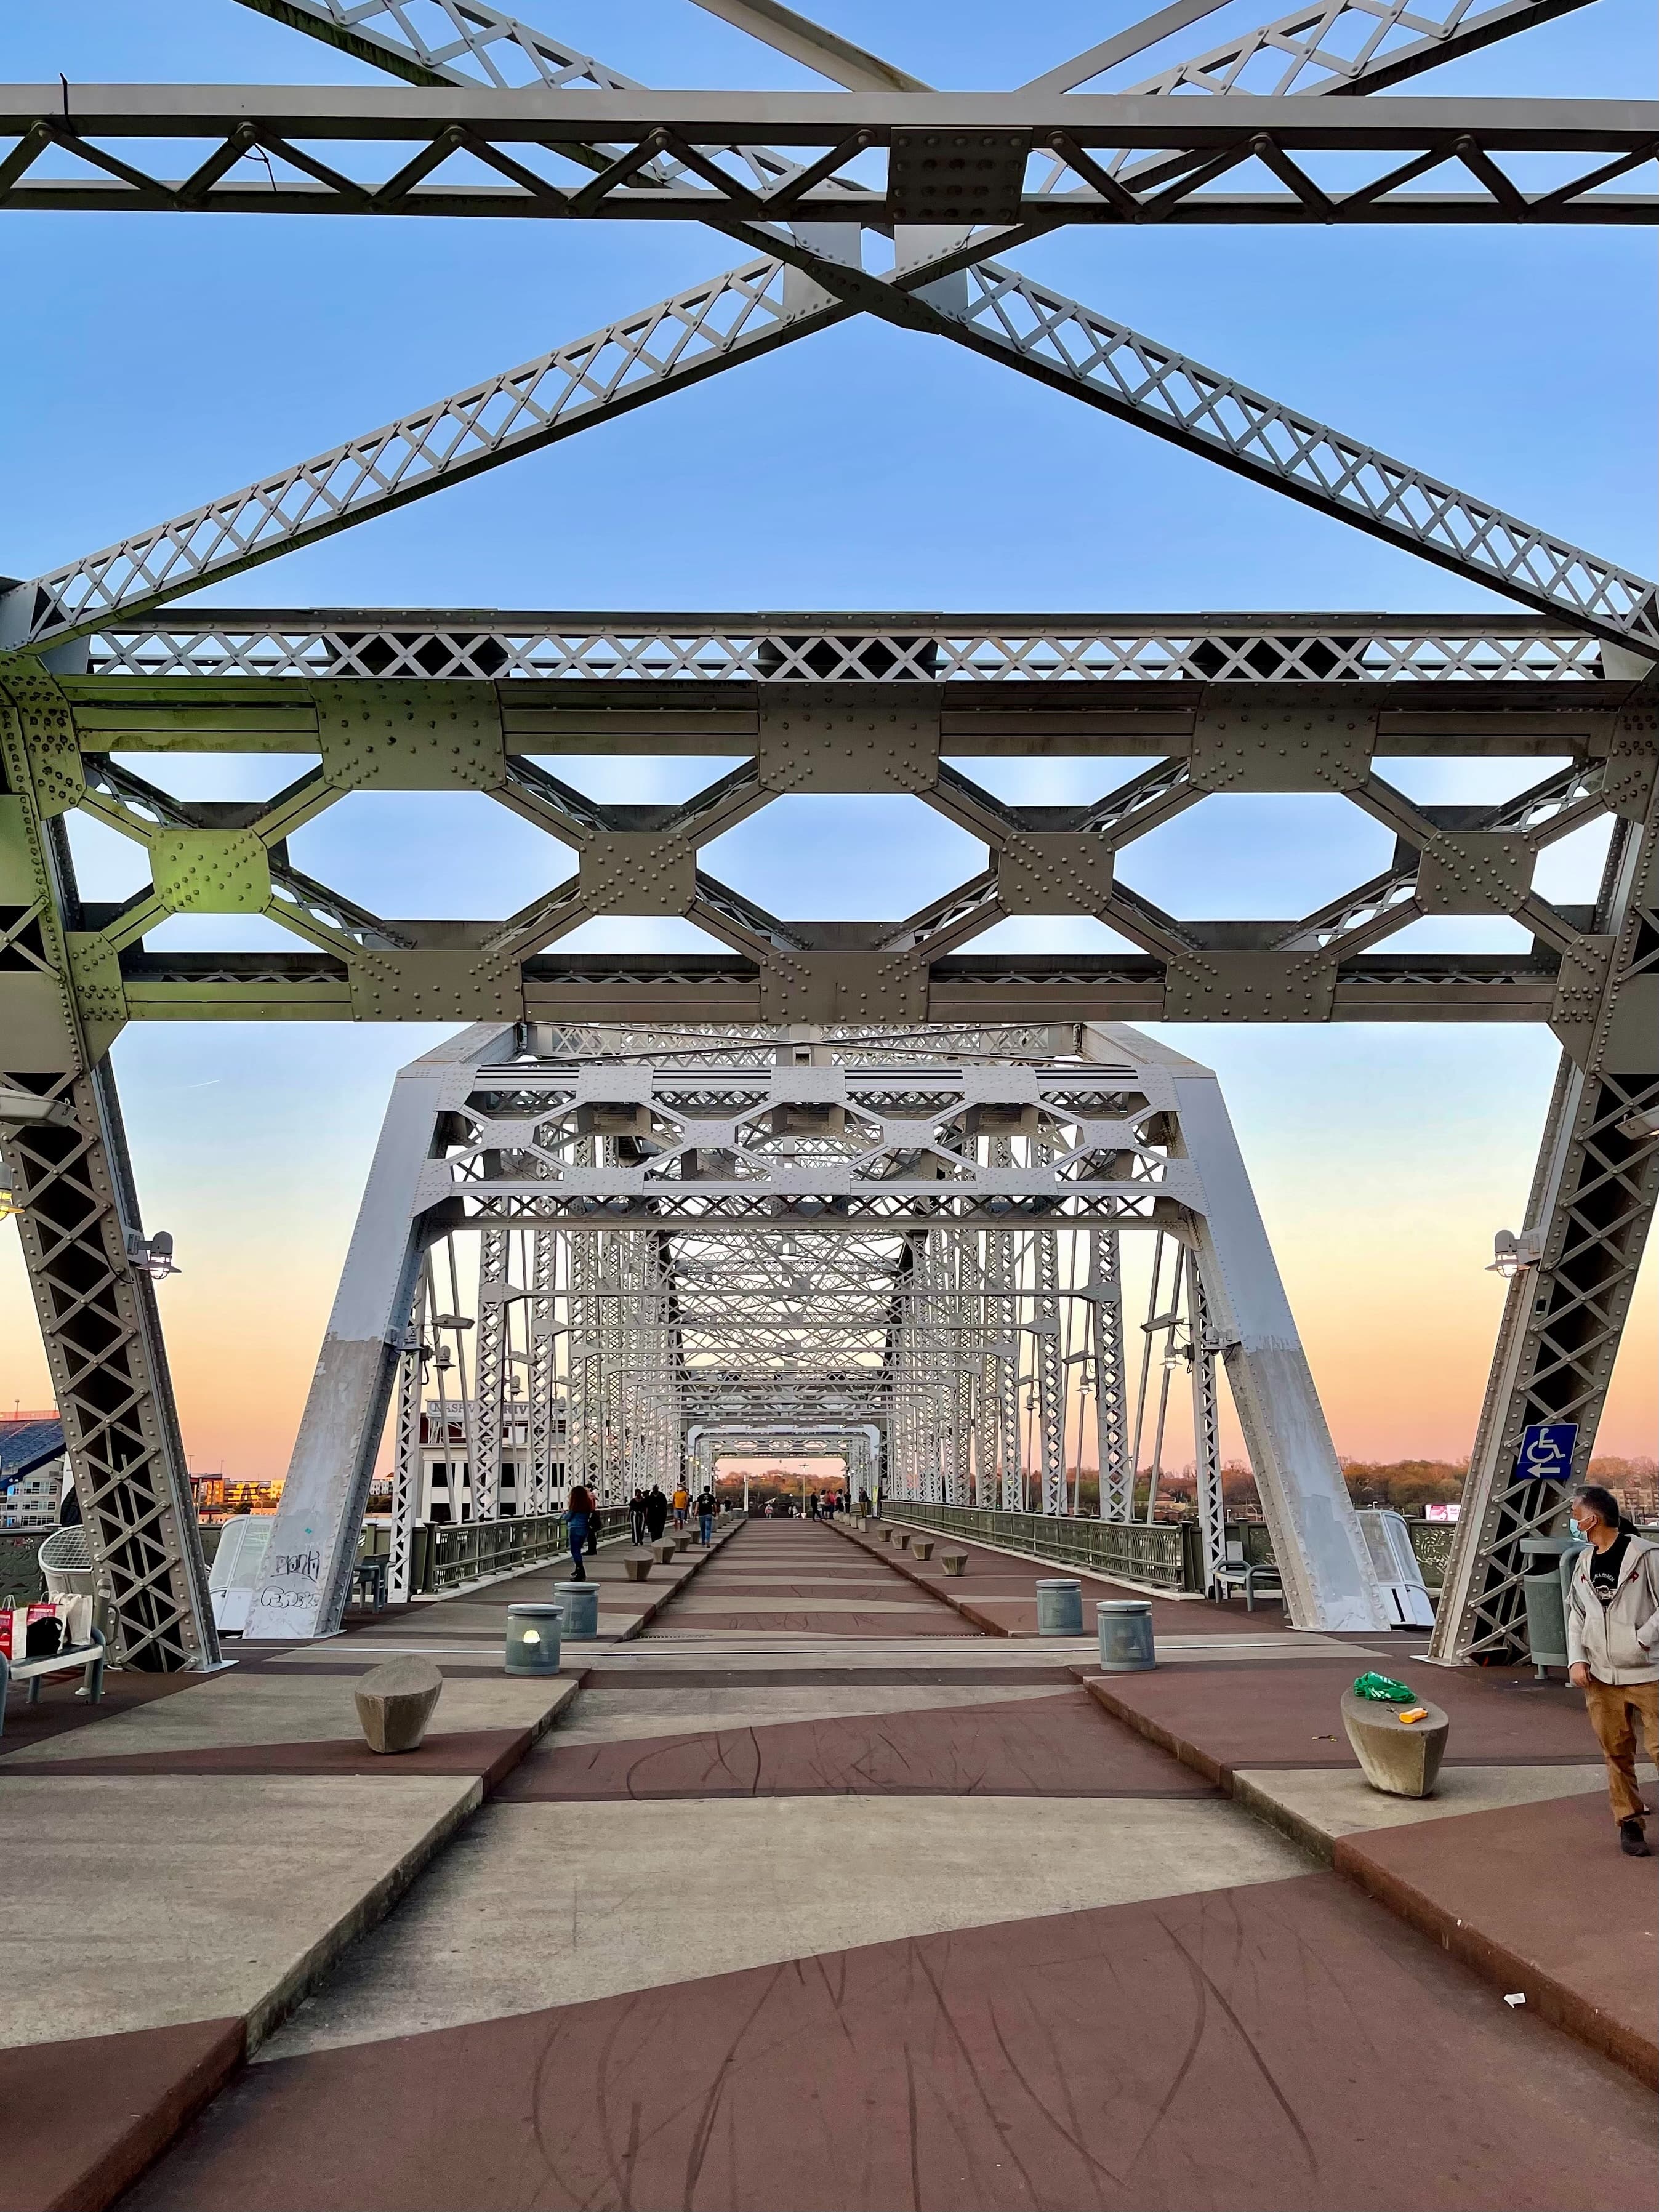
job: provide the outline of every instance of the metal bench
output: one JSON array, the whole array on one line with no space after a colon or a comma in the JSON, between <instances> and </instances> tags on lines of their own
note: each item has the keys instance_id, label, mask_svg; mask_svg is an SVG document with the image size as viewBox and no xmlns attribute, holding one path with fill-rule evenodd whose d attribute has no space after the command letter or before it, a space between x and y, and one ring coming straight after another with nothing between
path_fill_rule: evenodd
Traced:
<instances>
[{"instance_id":1,"label":"metal bench","mask_svg":"<svg viewBox=\"0 0 1659 2212\"><path fill-rule=\"evenodd\" d=\"M11 1661L0 1654L0 1735L3 1735L5 1698L13 1681L28 1682L28 1705L39 1703L41 1680L52 1674L82 1669L86 1676L81 1693L94 1704L101 1700L106 1654L105 1638L95 1627L89 1644L69 1647L52 1654Z\"/></svg>"},{"instance_id":2,"label":"metal bench","mask_svg":"<svg viewBox=\"0 0 1659 2212\"><path fill-rule=\"evenodd\" d=\"M1243 1542L1236 1539L1227 1540L1225 1563L1217 1571L1217 1582L1224 1598L1230 1596L1234 1589L1242 1589L1245 1595L1247 1612L1253 1611L1257 1588L1263 1587L1273 1595L1283 1596L1282 1583L1277 1564L1272 1560L1253 1561L1247 1559Z\"/></svg>"}]
</instances>

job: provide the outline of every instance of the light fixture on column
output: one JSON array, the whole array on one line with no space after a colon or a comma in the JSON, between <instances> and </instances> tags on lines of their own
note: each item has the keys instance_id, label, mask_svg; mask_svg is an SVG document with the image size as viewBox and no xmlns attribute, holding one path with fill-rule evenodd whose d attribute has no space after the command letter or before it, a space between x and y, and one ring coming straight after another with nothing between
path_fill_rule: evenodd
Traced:
<instances>
[{"instance_id":1,"label":"light fixture on column","mask_svg":"<svg viewBox=\"0 0 1659 2212\"><path fill-rule=\"evenodd\" d=\"M1497 1273L1506 1279L1540 1264L1542 1257L1542 1231L1533 1229L1517 1232L1501 1229L1494 1237L1494 1257L1485 1271Z\"/></svg>"},{"instance_id":2,"label":"light fixture on column","mask_svg":"<svg viewBox=\"0 0 1659 2212\"><path fill-rule=\"evenodd\" d=\"M147 1239L136 1232L130 1232L127 1241L127 1255L135 1272L145 1274L158 1281L181 1271L173 1259L174 1243L170 1232L160 1230Z\"/></svg>"}]
</instances>

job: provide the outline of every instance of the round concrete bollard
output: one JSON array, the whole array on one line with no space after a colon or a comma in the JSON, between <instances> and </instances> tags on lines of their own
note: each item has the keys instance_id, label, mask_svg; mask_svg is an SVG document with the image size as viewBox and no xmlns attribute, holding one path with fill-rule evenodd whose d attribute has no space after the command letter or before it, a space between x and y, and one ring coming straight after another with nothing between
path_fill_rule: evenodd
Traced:
<instances>
[{"instance_id":1,"label":"round concrete bollard","mask_svg":"<svg viewBox=\"0 0 1659 2212\"><path fill-rule=\"evenodd\" d=\"M968 1560L968 1553L964 1551L946 1551L940 1553L940 1564L946 1576L959 1577L964 1574Z\"/></svg>"},{"instance_id":2,"label":"round concrete bollard","mask_svg":"<svg viewBox=\"0 0 1659 2212\"><path fill-rule=\"evenodd\" d=\"M634 1553L624 1555L622 1562L626 1577L635 1583L642 1583L647 1580L653 1563L648 1553Z\"/></svg>"},{"instance_id":3,"label":"round concrete bollard","mask_svg":"<svg viewBox=\"0 0 1659 2212\"><path fill-rule=\"evenodd\" d=\"M891 1527L887 1525L882 1525L878 1531L881 1542L891 1544L895 1532Z\"/></svg>"},{"instance_id":4,"label":"round concrete bollard","mask_svg":"<svg viewBox=\"0 0 1659 2212\"><path fill-rule=\"evenodd\" d=\"M1036 1586L1038 1632L1042 1635L1074 1637L1083 1634L1080 1583L1069 1579L1040 1580Z\"/></svg>"},{"instance_id":5,"label":"round concrete bollard","mask_svg":"<svg viewBox=\"0 0 1659 2212\"><path fill-rule=\"evenodd\" d=\"M1143 1600L1097 1602L1097 1608L1100 1666L1103 1672L1142 1671L1156 1668L1153 1630L1150 1604Z\"/></svg>"},{"instance_id":6,"label":"round concrete bollard","mask_svg":"<svg viewBox=\"0 0 1659 2212\"><path fill-rule=\"evenodd\" d=\"M912 1543L913 1531L908 1528L900 1528L895 1533L895 1540L901 1548L908 1548Z\"/></svg>"},{"instance_id":7,"label":"round concrete bollard","mask_svg":"<svg viewBox=\"0 0 1659 2212\"><path fill-rule=\"evenodd\" d=\"M586 1639L595 1638L598 1632L599 1593L596 1586L591 1583L566 1582L556 1585L557 1597L564 1610L563 1635L569 1639Z\"/></svg>"},{"instance_id":8,"label":"round concrete bollard","mask_svg":"<svg viewBox=\"0 0 1659 2212\"><path fill-rule=\"evenodd\" d=\"M509 1674L541 1674L558 1673L560 1664L561 1630L566 1609L558 1604L526 1603L508 1606L507 1616L505 1669Z\"/></svg>"}]
</instances>

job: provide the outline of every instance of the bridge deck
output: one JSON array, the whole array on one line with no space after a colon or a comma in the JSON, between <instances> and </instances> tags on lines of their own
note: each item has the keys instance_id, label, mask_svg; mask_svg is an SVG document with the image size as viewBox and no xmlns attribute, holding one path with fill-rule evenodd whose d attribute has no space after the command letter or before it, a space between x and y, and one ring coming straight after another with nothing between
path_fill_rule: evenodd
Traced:
<instances>
[{"instance_id":1,"label":"bridge deck","mask_svg":"<svg viewBox=\"0 0 1659 2212\"><path fill-rule=\"evenodd\" d=\"M73 1804L92 1842L65 1876L40 1859L35 1917L100 1918L101 1991L129 1990L99 2037L63 1998L67 1954L19 1943L0 2084L8 2107L90 2103L126 2118L128 2174L208 2100L122 2202L127 2212L362 2208L1524 2208L1623 2212L1647 2203L1649 2100L1632 2073L1522 2008L1314 1853L1381 1817L1326 1733L1359 1644L1285 1637L1278 1620L1176 1605L1160 1671L1103 1686L1083 1647L981 1631L874 1552L812 1524L753 1522L690 1570L641 1635L572 1649L560 1683L507 1683L498 1672L501 1608L553 1577L529 1575L301 1651L252 1653L235 1672L16 1748L0 1762L0 1811L15 1867L48 1791L60 1842ZM1629 1955L1651 1940L1650 1872L1613 1852L1582 1717L1477 1687L1455 1718L1466 1759L1413 1824L1358 1836L1382 1854L1402 1840L1463 1885L1495 1822L1523 1821L1534 1876L1507 1909L1590 1885L1616 1898ZM347 1895L377 1879L408 1879L408 1891L239 2068L245 2005L224 1960L270 1949L270 1929ZM432 1650L447 1677L433 1749L393 1763L355 1750L343 1725L352 1676L392 1642ZM159 1911L157 1859L131 1845L146 1791L194 1866L169 1954L150 1945L172 2010L140 2002L143 1960L115 1923ZM88 2142L10 2157L0 2205L113 2201L120 2146ZM979 1553L962 1590L1012 1577L1024 1564ZM1397 1638L1387 1663L1405 1666L1422 1639Z\"/></svg>"}]
</instances>

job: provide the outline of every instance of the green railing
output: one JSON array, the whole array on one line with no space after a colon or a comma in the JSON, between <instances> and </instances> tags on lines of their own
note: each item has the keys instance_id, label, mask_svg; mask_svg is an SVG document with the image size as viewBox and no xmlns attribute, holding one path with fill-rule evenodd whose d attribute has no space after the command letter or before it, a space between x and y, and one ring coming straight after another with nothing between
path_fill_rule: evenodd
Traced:
<instances>
[{"instance_id":1,"label":"green railing","mask_svg":"<svg viewBox=\"0 0 1659 2212\"><path fill-rule=\"evenodd\" d=\"M431 1592L530 1567L568 1554L568 1516L562 1512L547 1515L514 1516L489 1521L428 1525L423 1547L417 1546L416 1584L422 1591ZM599 1542L603 1545L627 1540L632 1532L627 1513L601 1511Z\"/></svg>"},{"instance_id":2,"label":"green railing","mask_svg":"<svg viewBox=\"0 0 1659 2212\"><path fill-rule=\"evenodd\" d=\"M1171 1591L1194 1590L1202 1587L1197 1523L1127 1523L884 1498L882 1517L1006 1547L1061 1565L1085 1568L1105 1576Z\"/></svg>"}]
</instances>

